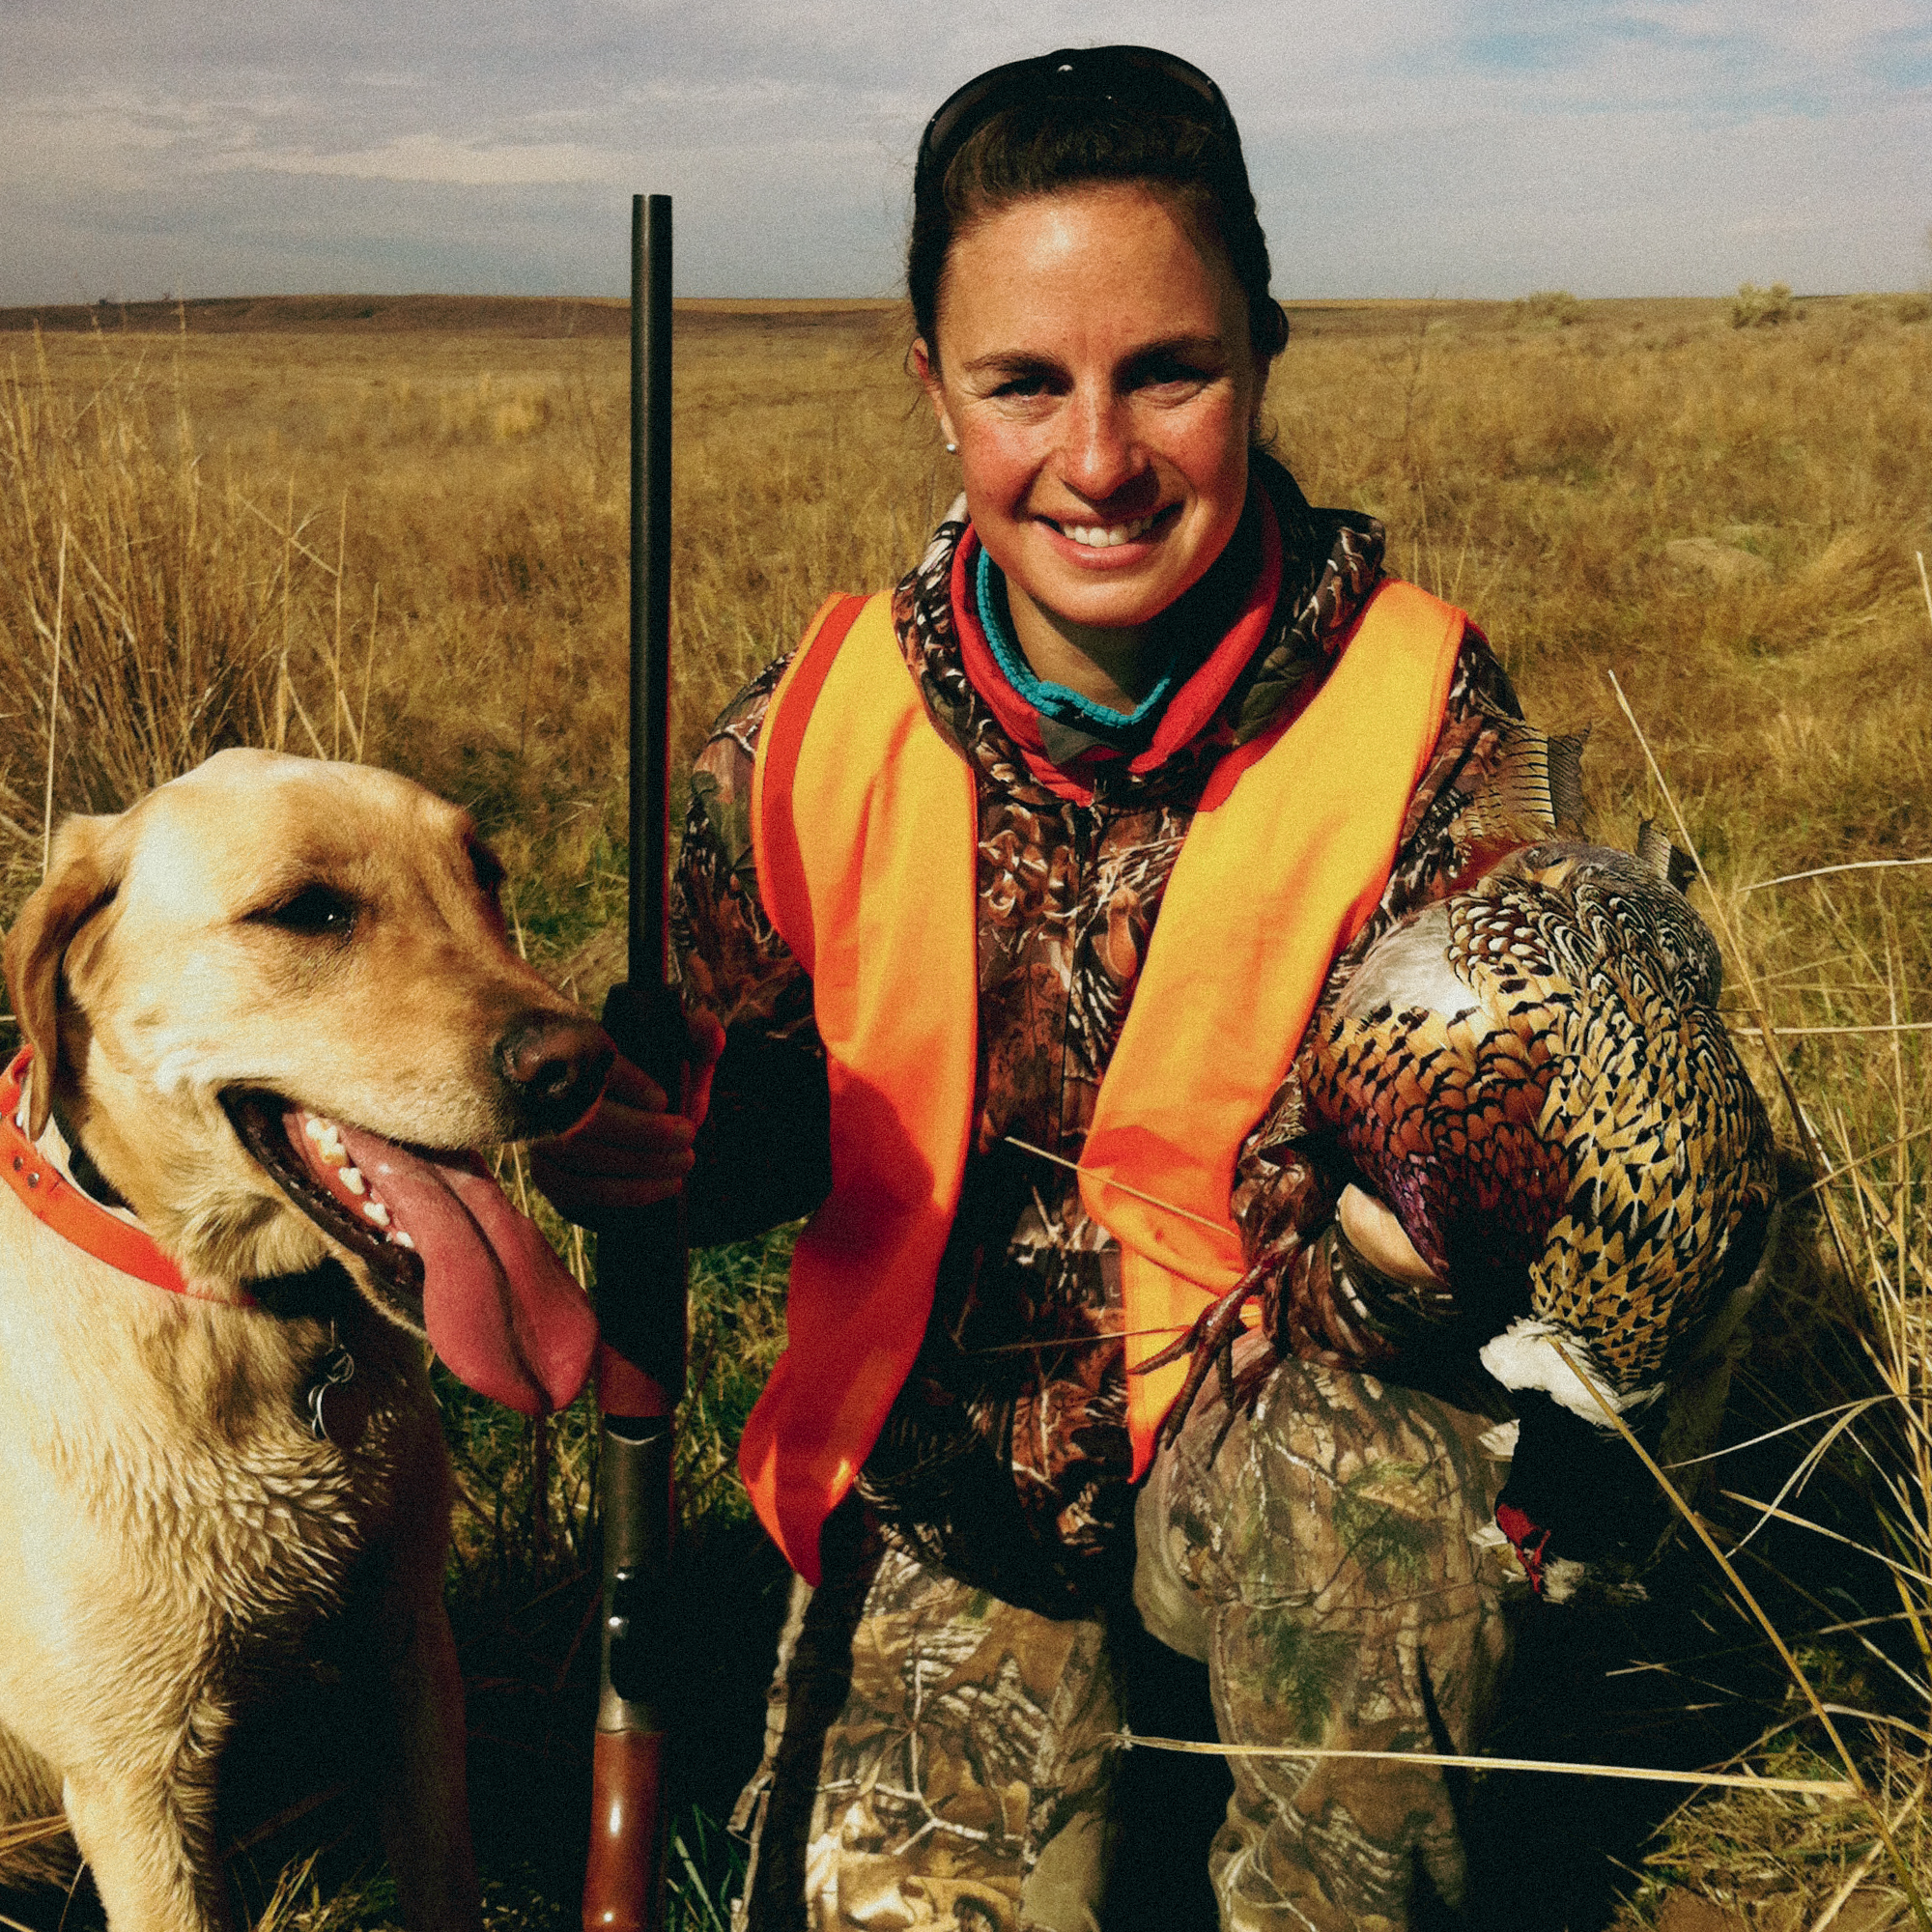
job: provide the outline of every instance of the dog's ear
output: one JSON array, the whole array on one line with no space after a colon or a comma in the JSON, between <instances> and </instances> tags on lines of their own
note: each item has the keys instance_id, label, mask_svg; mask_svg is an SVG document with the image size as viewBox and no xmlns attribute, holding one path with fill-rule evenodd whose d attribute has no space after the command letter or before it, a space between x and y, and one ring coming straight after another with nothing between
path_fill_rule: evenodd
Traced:
<instances>
[{"instance_id":1,"label":"dog's ear","mask_svg":"<svg viewBox=\"0 0 1932 1932\"><path fill-rule=\"evenodd\" d=\"M112 815L67 817L55 834L46 876L27 901L7 936L4 951L5 978L23 1038L35 1050L36 1073L31 1090L30 1135L36 1137L43 1130L50 1108L59 1053L58 1007L62 967L69 947L85 923L111 901L126 866L126 844L112 837L122 818Z\"/></svg>"}]
</instances>

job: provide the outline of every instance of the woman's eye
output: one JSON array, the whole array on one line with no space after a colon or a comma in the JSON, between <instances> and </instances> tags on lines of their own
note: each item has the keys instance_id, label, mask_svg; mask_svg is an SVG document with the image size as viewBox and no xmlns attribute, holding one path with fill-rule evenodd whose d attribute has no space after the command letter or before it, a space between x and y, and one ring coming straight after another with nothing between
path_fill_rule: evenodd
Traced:
<instances>
[{"instance_id":1,"label":"woman's eye","mask_svg":"<svg viewBox=\"0 0 1932 1932\"><path fill-rule=\"evenodd\" d=\"M1155 388L1180 386L1198 387L1209 380L1208 372L1194 364L1171 357L1162 357L1145 366L1139 374L1139 386Z\"/></svg>"},{"instance_id":2,"label":"woman's eye","mask_svg":"<svg viewBox=\"0 0 1932 1932\"><path fill-rule=\"evenodd\" d=\"M315 883L302 889L288 899L251 915L251 921L306 936L345 936L355 925L356 908L349 897L331 888Z\"/></svg>"}]
</instances>

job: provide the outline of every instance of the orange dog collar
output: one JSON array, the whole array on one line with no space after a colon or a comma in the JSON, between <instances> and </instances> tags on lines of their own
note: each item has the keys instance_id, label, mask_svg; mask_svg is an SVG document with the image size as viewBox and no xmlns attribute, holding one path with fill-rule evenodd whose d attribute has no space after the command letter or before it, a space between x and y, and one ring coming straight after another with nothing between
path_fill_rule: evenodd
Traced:
<instances>
[{"instance_id":1,"label":"orange dog collar","mask_svg":"<svg viewBox=\"0 0 1932 1932\"><path fill-rule=\"evenodd\" d=\"M29 1211L50 1231L117 1270L169 1292L200 1299L226 1299L195 1293L176 1265L143 1229L126 1222L93 1201L23 1132L15 1118L33 1048L24 1046L0 1078L0 1174ZM241 1305L254 1305L245 1296Z\"/></svg>"}]
</instances>

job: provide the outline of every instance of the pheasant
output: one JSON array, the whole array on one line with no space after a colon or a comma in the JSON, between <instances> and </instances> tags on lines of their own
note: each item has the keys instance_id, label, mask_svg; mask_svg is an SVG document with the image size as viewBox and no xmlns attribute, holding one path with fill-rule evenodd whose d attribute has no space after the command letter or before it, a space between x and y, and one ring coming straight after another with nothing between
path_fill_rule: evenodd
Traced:
<instances>
[{"instance_id":1,"label":"pheasant","mask_svg":"<svg viewBox=\"0 0 1932 1932\"><path fill-rule=\"evenodd\" d=\"M1603 1575L1612 1553L1631 1561L1631 1524L1604 1503L1635 1464L1604 1411L1606 1404L1643 1435L1662 1437L1681 1405L1662 1399L1671 1387L1704 1387L1747 1304L1775 1205L1771 1126L1718 1016L1721 966L1711 935L1677 887L1669 843L1646 826L1637 856L1558 838L1517 847L1452 896L1426 906L1380 936L1312 1024L1295 1062L1304 1106L1295 1144L1278 1156L1292 1169L1293 1226L1259 1241L1248 1275L1167 1356L1193 1352L1191 1375L1167 1422L1171 1438L1217 1359L1231 1415L1265 1371L1232 1379L1232 1346L1244 1303L1258 1295L1277 1350L1402 1378L1404 1363L1476 1356L1518 1413L1519 1437L1497 1518L1536 1589L1561 1595L1586 1562Z\"/></svg>"}]
</instances>

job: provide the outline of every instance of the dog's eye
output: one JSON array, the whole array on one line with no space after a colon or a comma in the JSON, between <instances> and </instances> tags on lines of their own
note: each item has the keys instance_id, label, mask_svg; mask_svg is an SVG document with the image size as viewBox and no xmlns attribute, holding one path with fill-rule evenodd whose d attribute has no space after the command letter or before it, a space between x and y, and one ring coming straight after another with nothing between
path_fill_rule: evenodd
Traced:
<instances>
[{"instance_id":1,"label":"dog's eye","mask_svg":"<svg viewBox=\"0 0 1932 1932\"><path fill-rule=\"evenodd\" d=\"M345 937L354 925L356 911L353 901L337 891L323 885L312 883L288 899L251 915L254 922L303 935Z\"/></svg>"},{"instance_id":2,"label":"dog's eye","mask_svg":"<svg viewBox=\"0 0 1932 1932\"><path fill-rule=\"evenodd\" d=\"M484 895L493 900L497 899L506 876L506 869L494 852L481 843L471 843L469 849L477 883Z\"/></svg>"}]
</instances>

